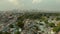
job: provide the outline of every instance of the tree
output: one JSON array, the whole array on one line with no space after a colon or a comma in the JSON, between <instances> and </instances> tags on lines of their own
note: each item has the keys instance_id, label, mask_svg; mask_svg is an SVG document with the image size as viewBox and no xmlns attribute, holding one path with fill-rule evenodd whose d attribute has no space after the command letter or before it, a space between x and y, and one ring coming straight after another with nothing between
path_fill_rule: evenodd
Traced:
<instances>
[{"instance_id":1,"label":"tree","mask_svg":"<svg viewBox=\"0 0 60 34\"><path fill-rule=\"evenodd\" d=\"M2 31L0 31L0 34L2 34Z\"/></svg>"},{"instance_id":2,"label":"tree","mask_svg":"<svg viewBox=\"0 0 60 34\"><path fill-rule=\"evenodd\" d=\"M15 34L20 34L20 32L18 31L16 31Z\"/></svg>"},{"instance_id":3,"label":"tree","mask_svg":"<svg viewBox=\"0 0 60 34\"><path fill-rule=\"evenodd\" d=\"M59 22L56 27L53 28L53 31L57 33L58 32L60 31L60 22Z\"/></svg>"},{"instance_id":4,"label":"tree","mask_svg":"<svg viewBox=\"0 0 60 34\"><path fill-rule=\"evenodd\" d=\"M11 23L9 26L10 28L14 28L14 27Z\"/></svg>"},{"instance_id":5,"label":"tree","mask_svg":"<svg viewBox=\"0 0 60 34\"><path fill-rule=\"evenodd\" d=\"M60 17L57 17L56 19L57 21L60 20Z\"/></svg>"},{"instance_id":6,"label":"tree","mask_svg":"<svg viewBox=\"0 0 60 34\"><path fill-rule=\"evenodd\" d=\"M60 22L56 24L58 25L56 26L60 26Z\"/></svg>"},{"instance_id":7,"label":"tree","mask_svg":"<svg viewBox=\"0 0 60 34\"><path fill-rule=\"evenodd\" d=\"M53 23L48 23L49 27L55 27L55 24Z\"/></svg>"},{"instance_id":8,"label":"tree","mask_svg":"<svg viewBox=\"0 0 60 34\"><path fill-rule=\"evenodd\" d=\"M18 16L17 23L16 25L21 28L23 28L24 24L23 22L25 18L24 16L20 16L19 18Z\"/></svg>"},{"instance_id":9,"label":"tree","mask_svg":"<svg viewBox=\"0 0 60 34\"><path fill-rule=\"evenodd\" d=\"M11 33L6 31L4 32L2 33L4 34L11 34Z\"/></svg>"}]
</instances>

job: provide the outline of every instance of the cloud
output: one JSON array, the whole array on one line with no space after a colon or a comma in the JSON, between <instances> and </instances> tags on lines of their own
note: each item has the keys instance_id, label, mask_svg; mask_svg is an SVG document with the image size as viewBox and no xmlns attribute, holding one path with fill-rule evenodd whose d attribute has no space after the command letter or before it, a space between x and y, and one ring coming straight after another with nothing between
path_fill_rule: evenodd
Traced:
<instances>
[{"instance_id":1,"label":"cloud","mask_svg":"<svg viewBox=\"0 0 60 34\"><path fill-rule=\"evenodd\" d=\"M18 1L19 0L8 0L9 2L14 4L17 5L19 4Z\"/></svg>"},{"instance_id":2,"label":"cloud","mask_svg":"<svg viewBox=\"0 0 60 34\"><path fill-rule=\"evenodd\" d=\"M20 2L22 1L20 0L8 0L9 2L18 8L20 8L24 6L24 4Z\"/></svg>"},{"instance_id":3,"label":"cloud","mask_svg":"<svg viewBox=\"0 0 60 34\"><path fill-rule=\"evenodd\" d=\"M0 10L5 10L16 9L23 9L24 5L24 3L20 0L0 0Z\"/></svg>"},{"instance_id":4,"label":"cloud","mask_svg":"<svg viewBox=\"0 0 60 34\"><path fill-rule=\"evenodd\" d=\"M60 0L56 0L56 3L60 3Z\"/></svg>"},{"instance_id":5,"label":"cloud","mask_svg":"<svg viewBox=\"0 0 60 34\"><path fill-rule=\"evenodd\" d=\"M42 2L42 0L32 0L32 2L33 4Z\"/></svg>"}]
</instances>

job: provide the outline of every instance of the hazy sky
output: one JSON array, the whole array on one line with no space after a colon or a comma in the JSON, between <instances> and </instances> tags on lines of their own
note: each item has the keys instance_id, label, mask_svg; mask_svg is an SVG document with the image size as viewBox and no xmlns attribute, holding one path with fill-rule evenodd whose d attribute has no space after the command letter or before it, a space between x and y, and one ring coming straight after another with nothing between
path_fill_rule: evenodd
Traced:
<instances>
[{"instance_id":1,"label":"hazy sky","mask_svg":"<svg viewBox=\"0 0 60 34\"><path fill-rule=\"evenodd\" d=\"M49 10L60 10L60 0L0 0L0 10L4 10L15 9L15 8L18 9L36 9Z\"/></svg>"}]
</instances>

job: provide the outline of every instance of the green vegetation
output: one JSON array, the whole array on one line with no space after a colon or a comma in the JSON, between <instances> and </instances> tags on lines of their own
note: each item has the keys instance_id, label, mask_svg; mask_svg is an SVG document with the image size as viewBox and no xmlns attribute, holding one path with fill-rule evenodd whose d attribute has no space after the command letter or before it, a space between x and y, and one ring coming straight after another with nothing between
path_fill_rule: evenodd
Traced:
<instances>
[{"instance_id":1,"label":"green vegetation","mask_svg":"<svg viewBox=\"0 0 60 34\"><path fill-rule=\"evenodd\" d=\"M2 31L0 31L0 34L2 34Z\"/></svg>"},{"instance_id":2,"label":"green vegetation","mask_svg":"<svg viewBox=\"0 0 60 34\"><path fill-rule=\"evenodd\" d=\"M4 31L6 32L1 32L4 34L12 34L10 32Z\"/></svg>"},{"instance_id":3,"label":"green vegetation","mask_svg":"<svg viewBox=\"0 0 60 34\"><path fill-rule=\"evenodd\" d=\"M14 33L16 34L20 34L20 32L18 31L16 32Z\"/></svg>"},{"instance_id":4,"label":"green vegetation","mask_svg":"<svg viewBox=\"0 0 60 34\"><path fill-rule=\"evenodd\" d=\"M60 20L60 17L57 17L56 19L57 21Z\"/></svg>"},{"instance_id":5,"label":"green vegetation","mask_svg":"<svg viewBox=\"0 0 60 34\"><path fill-rule=\"evenodd\" d=\"M14 28L14 27L11 23L9 26L10 28Z\"/></svg>"},{"instance_id":6,"label":"green vegetation","mask_svg":"<svg viewBox=\"0 0 60 34\"><path fill-rule=\"evenodd\" d=\"M55 32L59 32L60 31L60 27L56 26L58 27L54 27L53 30Z\"/></svg>"},{"instance_id":7,"label":"green vegetation","mask_svg":"<svg viewBox=\"0 0 60 34\"><path fill-rule=\"evenodd\" d=\"M22 16L20 16L19 18L18 16L17 23L16 25L21 28L23 28L24 25L23 20L26 19Z\"/></svg>"},{"instance_id":8,"label":"green vegetation","mask_svg":"<svg viewBox=\"0 0 60 34\"><path fill-rule=\"evenodd\" d=\"M52 23L47 24L51 27L55 27L55 25L56 24Z\"/></svg>"},{"instance_id":9,"label":"green vegetation","mask_svg":"<svg viewBox=\"0 0 60 34\"><path fill-rule=\"evenodd\" d=\"M53 31L58 32L60 31L60 22L59 22L56 27L53 28Z\"/></svg>"},{"instance_id":10,"label":"green vegetation","mask_svg":"<svg viewBox=\"0 0 60 34\"><path fill-rule=\"evenodd\" d=\"M42 31L42 32L45 32L43 31L45 27L48 30L50 29L53 28L53 31L56 32L60 31L60 23L57 24L57 26L55 26L55 23L52 22L51 24L50 22L47 21L49 20L50 16L52 16L53 15L48 13L46 15L45 13L25 13L25 14L23 14L22 16L20 16L17 19L16 23L13 25L13 24L10 24L9 26L11 29L14 28L13 30L19 30L20 27L23 30L24 28L25 21L26 19L29 19L34 21L34 20L39 20L37 22L39 22L39 23L36 23L36 25L33 25L35 22L32 23L32 27L31 27L32 31L34 29L34 31L36 30L36 31ZM0 31L0 34L12 34L6 31L6 32L2 32ZM20 34L20 31L16 31L14 32L15 34ZM56 17L57 22L58 20L60 20L60 18ZM41 26L43 30L39 29L39 26ZM55 17L57 14L55 15L55 14L53 14ZM51 20L54 20L54 18L51 19ZM44 22L44 24L40 22ZM30 26L31 24L27 25ZM13 26L15 25L16 27ZM28 27L27 29L30 28ZM10 16L12 16L11 14ZM36 26L37 25L37 26ZM42 27L43 26L43 27ZM47 33L48 34L48 33Z\"/></svg>"}]
</instances>

